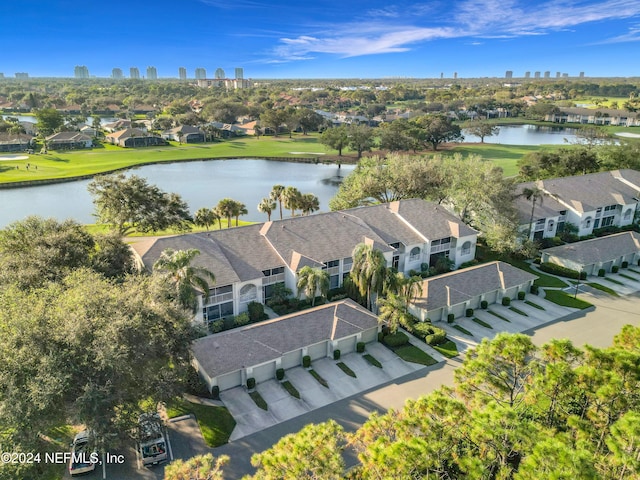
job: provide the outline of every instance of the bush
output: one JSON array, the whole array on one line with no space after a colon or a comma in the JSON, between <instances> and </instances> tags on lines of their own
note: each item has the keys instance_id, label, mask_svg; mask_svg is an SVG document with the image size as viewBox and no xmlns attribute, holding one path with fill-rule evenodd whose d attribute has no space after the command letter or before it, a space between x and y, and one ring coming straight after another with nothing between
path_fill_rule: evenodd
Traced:
<instances>
[{"instance_id":1,"label":"bush","mask_svg":"<svg viewBox=\"0 0 640 480\"><path fill-rule=\"evenodd\" d=\"M337 287L339 288L330 289L327 295L327 299L331 301L342 299L347 297L347 293L345 288L343 287Z\"/></svg>"},{"instance_id":2,"label":"bush","mask_svg":"<svg viewBox=\"0 0 640 480\"><path fill-rule=\"evenodd\" d=\"M395 332L397 333L385 336L383 341L387 345L391 347L397 347L408 344L409 340L408 336L402 332Z\"/></svg>"},{"instance_id":3,"label":"bush","mask_svg":"<svg viewBox=\"0 0 640 480\"><path fill-rule=\"evenodd\" d=\"M578 279L580 276L580 272L558 265L551 263L548 262L540 264L539 269L544 272L552 274L569 278Z\"/></svg>"},{"instance_id":4,"label":"bush","mask_svg":"<svg viewBox=\"0 0 640 480\"><path fill-rule=\"evenodd\" d=\"M601 268L601 269L598 270L598 277L604 277L605 275L605 270Z\"/></svg>"},{"instance_id":5,"label":"bush","mask_svg":"<svg viewBox=\"0 0 640 480\"><path fill-rule=\"evenodd\" d=\"M255 388L255 384L256 384L255 378L251 377L252 378L248 378L246 384L248 389L252 389Z\"/></svg>"},{"instance_id":6,"label":"bush","mask_svg":"<svg viewBox=\"0 0 640 480\"><path fill-rule=\"evenodd\" d=\"M309 368L311 364L311 360L309 355L305 355L302 360L302 364L304 368Z\"/></svg>"},{"instance_id":7,"label":"bush","mask_svg":"<svg viewBox=\"0 0 640 480\"><path fill-rule=\"evenodd\" d=\"M209 331L212 333L218 333L224 330L224 320L215 320L217 321L210 322L209 325Z\"/></svg>"},{"instance_id":8,"label":"bush","mask_svg":"<svg viewBox=\"0 0 640 480\"><path fill-rule=\"evenodd\" d=\"M460 263L459 269L462 269L474 266L479 264L479 261L475 259L474 260L468 261L461 264Z\"/></svg>"},{"instance_id":9,"label":"bush","mask_svg":"<svg viewBox=\"0 0 640 480\"><path fill-rule=\"evenodd\" d=\"M534 284L535 285L531 285L530 289L530 293L534 295L538 295L539 291L539 290L538 286Z\"/></svg>"},{"instance_id":10,"label":"bush","mask_svg":"<svg viewBox=\"0 0 640 480\"><path fill-rule=\"evenodd\" d=\"M264 311L264 306L260 303L253 301L248 304L248 314L250 322L256 322L262 320L264 317L265 312Z\"/></svg>"},{"instance_id":11,"label":"bush","mask_svg":"<svg viewBox=\"0 0 640 480\"><path fill-rule=\"evenodd\" d=\"M359 353L363 353L365 350L365 343L363 342L357 342L356 347L356 352Z\"/></svg>"},{"instance_id":12,"label":"bush","mask_svg":"<svg viewBox=\"0 0 640 480\"><path fill-rule=\"evenodd\" d=\"M587 273L585 271L581 271L579 276L580 280L586 280L587 277Z\"/></svg>"},{"instance_id":13,"label":"bush","mask_svg":"<svg viewBox=\"0 0 640 480\"><path fill-rule=\"evenodd\" d=\"M429 270L429 265L430 264L422 262L424 263L421 263L420 268L421 272L424 272Z\"/></svg>"},{"instance_id":14,"label":"bush","mask_svg":"<svg viewBox=\"0 0 640 480\"><path fill-rule=\"evenodd\" d=\"M219 400L219 392L220 394L219 386L215 385L217 386L213 386L211 390L211 398L218 400Z\"/></svg>"},{"instance_id":15,"label":"bush","mask_svg":"<svg viewBox=\"0 0 640 480\"><path fill-rule=\"evenodd\" d=\"M502 305L505 306L509 306L511 301L512 300L508 297L503 297L502 300Z\"/></svg>"},{"instance_id":16,"label":"bush","mask_svg":"<svg viewBox=\"0 0 640 480\"><path fill-rule=\"evenodd\" d=\"M449 323L453 323L454 319L455 319L455 315L452 313L451 313L447 315L447 322Z\"/></svg>"},{"instance_id":17,"label":"bush","mask_svg":"<svg viewBox=\"0 0 640 480\"><path fill-rule=\"evenodd\" d=\"M617 273L619 270L619 266L615 265L613 266L612 267L612 273Z\"/></svg>"},{"instance_id":18,"label":"bush","mask_svg":"<svg viewBox=\"0 0 640 480\"><path fill-rule=\"evenodd\" d=\"M423 322L419 322L414 324L413 335L424 341L427 336L435 333L435 328L429 323Z\"/></svg>"},{"instance_id":19,"label":"bush","mask_svg":"<svg viewBox=\"0 0 640 480\"><path fill-rule=\"evenodd\" d=\"M446 341L446 333L444 330L434 326L434 333L426 336L425 339L426 343L432 346L436 345L440 345Z\"/></svg>"},{"instance_id":20,"label":"bush","mask_svg":"<svg viewBox=\"0 0 640 480\"><path fill-rule=\"evenodd\" d=\"M467 308L465 312L465 316L469 318L473 316L474 312L475 311L471 308Z\"/></svg>"},{"instance_id":21,"label":"bush","mask_svg":"<svg viewBox=\"0 0 640 480\"><path fill-rule=\"evenodd\" d=\"M481 309L485 309L485 311L488 307L488 302L486 300L482 300L480 304L481 308Z\"/></svg>"},{"instance_id":22,"label":"bush","mask_svg":"<svg viewBox=\"0 0 640 480\"><path fill-rule=\"evenodd\" d=\"M517 295L518 300L524 300L526 295L527 294L523 291L519 291Z\"/></svg>"},{"instance_id":23,"label":"bush","mask_svg":"<svg viewBox=\"0 0 640 480\"><path fill-rule=\"evenodd\" d=\"M340 359L341 351L339 349L335 349L333 353L333 358L334 360L338 360Z\"/></svg>"},{"instance_id":24,"label":"bush","mask_svg":"<svg viewBox=\"0 0 640 480\"><path fill-rule=\"evenodd\" d=\"M276 379L280 381L284 378L285 372L283 368L278 368L276 371Z\"/></svg>"},{"instance_id":25,"label":"bush","mask_svg":"<svg viewBox=\"0 0 640 480\"><path fill-rule=\"evenodd\" d=\"M417 271L413 269L410 269L408 273L409 277L418 276L420 276L422 272L423 271Z\"/></svg>"},{"instance_id":26,"label":"bush","mask_svg":"<svg viewBox=\"0 0 640 480\"><path fill-rule=\"evenodd\" d=\"M621 265L621 268L625 269L628 268L629 264L629 262L627 261L623 261Z\"/></svg>"},{"instance_id":27,"label":"bush","mask_svg":"<svg viewBox=\"0 0 640 480\"><path fill-rule=\"evenodd\" d=\"M186 375L186 389L190 394L206 398L210 397L210 393L208 387L194 368L188 368Z\"/></svg>"},{"instance_id":28,"label":"bush","mask_svg":"<svg viewBox=\"0 0 640 480\"><path fill-rule=\"evenodd\" d=\"M382 332L379 332L377 336L378 342L383 342L383 340L385 336L386 335Z\"/></svg>"},{"instance_id":29,"label":"bush","mask_svg":"<svg viewBox=\"0 0 640 480\"><path fill-rule=\"evenodd\" d=\"M246 325L250 322L250 318L248 312L243 312L235 317L233 322L235 327L236 326L238 327Z\"/></svg>"},{"instance_id":30,"label":"bush","mask_svg":"<svg viewBox=\"0 0 640 480\"><path fill-rule=\"evenodd\" d=\"M563 244L563 242L561 238L556 236L557 237L543 238L540 243L541 244L541 248L548 248L561 245Z\"/></svg>"}]
</instances>

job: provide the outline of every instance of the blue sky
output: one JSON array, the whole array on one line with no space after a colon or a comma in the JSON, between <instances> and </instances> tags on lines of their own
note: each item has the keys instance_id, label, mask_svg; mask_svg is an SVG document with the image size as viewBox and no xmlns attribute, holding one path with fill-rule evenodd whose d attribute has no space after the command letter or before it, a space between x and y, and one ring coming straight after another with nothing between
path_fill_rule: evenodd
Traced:
<instances>
[{"instance_id":1,"label":"blue sky","mask_svg":"<svg viewBox=\"0 0 640 480\"><path fill-rule=\"evenodd\" d=\"M523 76L525 71L565 72L574 77L582 70L588 76L640 76L640 0L600 0L580 1L558 0L437 0L428 2L363 0L272 1L254 0L114 0L103 2L67 0L2 0L0 7L0 72L12 77L15 72L27 72L32 76L73 76L74 65L86 65L93 76L107 77L116 66L128 74L130 66L137 66L143 76L148 64L157 67L159 77L177 77L180 65L186 67L191 78L196 67L205 67L210 78L217 67L222 67L230 78L235 67L244 67L245 78L363 78L452 76L455 71L459 77L503 76L506 70L512 70L515 76Z\"/></svg>"}]
</instances>

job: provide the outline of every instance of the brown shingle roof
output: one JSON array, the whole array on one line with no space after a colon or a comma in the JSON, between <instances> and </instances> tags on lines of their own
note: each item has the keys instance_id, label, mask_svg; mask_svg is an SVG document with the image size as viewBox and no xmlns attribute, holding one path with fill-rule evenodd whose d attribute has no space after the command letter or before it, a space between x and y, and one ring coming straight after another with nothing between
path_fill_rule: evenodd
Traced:
<instances>
[{"instance_id":1,"label":"brown shingle roof","mask_svg":"<svg viewBox=\"0 0 640 480\"><path fill-rule=\"evenodd\" d=\"M543 253L575 262L582 265L589 265L598 263L611 261L632 253L640 252L640 234L633 232L623 232L616 234L587 240L542 250Z\"/></svg>"},{"instance_id":2,"label":"brown shingle roof","mask_svg":"<svg viewBox=\"0 0 640 480\"><path fill-rule=\"evenodd\" d=\"M286 353L328 340L337 340L377 326L378 321L376 316L351 300L347 299L328 304L268 321L212 335L196 340L192 345L192 352L200 365L211 378L235 371L242 368L261 364L280 357Z\"/></svg>"}]
</instances>

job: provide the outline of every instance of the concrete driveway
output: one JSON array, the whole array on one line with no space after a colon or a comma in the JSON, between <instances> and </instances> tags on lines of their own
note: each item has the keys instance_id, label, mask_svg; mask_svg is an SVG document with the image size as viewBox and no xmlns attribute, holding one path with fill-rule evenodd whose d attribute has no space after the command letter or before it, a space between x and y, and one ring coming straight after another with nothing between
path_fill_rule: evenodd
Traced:
<instances>
[{"instance_id":1,"label":"concrete driveway","mask_svg":"<svg viewBox=\"0 0 640 480\"><path fill-rule=\"evenodd\" d=\"M320 384L306 369L299 367L287 370L285 378L300 392L301 399L295 398L275 379L257 384L256 389L267 403L268 408L266 412L256 405L244 387L237 387L220 393L220 397L237 423L229 441L234 441L277 424L387 383L411 373L426 368L422 365L405 362L390 350L378 343L367 344L366 351L382 364L383 369L372 365L360 354L354 353L343 355L340 361L345 363L355 374L355 378L348 375L337 366L337 362L330 358L325 358L314 361L311 367L329 384L328 389ZM433 355L438 361L443 357Z\"/></svg>"},{"instance_id":2,"label":"concrete driveway","mask_svg":"<svg viewBox=\"0 0 640 480\"><path fill-rule=\"evenodd\" d=\"M605 277L591 276L587 277L587 282L592 282L601 284L612 289L621 295L628 295L640 291L640 274L635 272L640 272L638 269L633 268L631 269L620 269L618 273L608 273Z\"/></svg>"}]
</instances>

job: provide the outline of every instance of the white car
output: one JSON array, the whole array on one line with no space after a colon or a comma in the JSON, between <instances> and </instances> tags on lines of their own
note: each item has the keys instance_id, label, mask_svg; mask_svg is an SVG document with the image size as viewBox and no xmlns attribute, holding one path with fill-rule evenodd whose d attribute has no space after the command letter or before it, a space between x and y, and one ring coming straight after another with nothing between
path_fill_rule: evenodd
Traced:
<instances>
[{"instance_id":1,"label":"white car","mask_svg":"<svg viewBox=\"0 0 640 480\"><path fill-rule=\"evenodd\" d=\"M71 445L71 457L69 461L69 472L71 476L77 475L94 471L99 460L98 454L95 448L95 439L91 432L85 430L76 435Z\"/></svg>"},{"instance_id":2,"label":"white car","mask_svg":"<svg viewBox=\"0 0 640 480\"><path fill-rule=\"evenodd\" d=\"M140 416L138 428L138 451L142 461L143 466L155 465L168 459L164 424L157 413L147 413Z\"/></svg>"}]
</instances>

